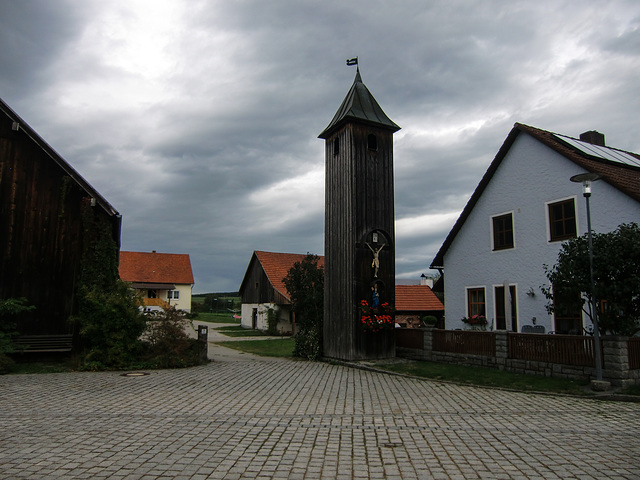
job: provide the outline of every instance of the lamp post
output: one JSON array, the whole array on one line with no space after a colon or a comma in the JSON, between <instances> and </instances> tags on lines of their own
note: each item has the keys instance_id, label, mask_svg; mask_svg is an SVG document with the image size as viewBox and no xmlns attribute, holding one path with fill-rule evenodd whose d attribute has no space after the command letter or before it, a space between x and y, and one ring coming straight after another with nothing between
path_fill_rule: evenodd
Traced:
<instances>
[{"instance_id":1,"label":"lamp post","mask_svg":"<svg viewBox=\"0 0 640 480\"><path fill-rule=\"evenodd\" d=\"M591 305L592 319L594 330L595 355L596 369L596 376L598 381L602 381L601 349L596 300L595 297L595 290L593 268L593 252L591 226L590 204L591 188L591 183L600 179L600 175L593 173L583 173L571 177L570 180L576 183L582 183L583 187L583 195L586 200L586 206L588 237L589 263L590 271L591 295Z\"/></svg>"}]
</instances>

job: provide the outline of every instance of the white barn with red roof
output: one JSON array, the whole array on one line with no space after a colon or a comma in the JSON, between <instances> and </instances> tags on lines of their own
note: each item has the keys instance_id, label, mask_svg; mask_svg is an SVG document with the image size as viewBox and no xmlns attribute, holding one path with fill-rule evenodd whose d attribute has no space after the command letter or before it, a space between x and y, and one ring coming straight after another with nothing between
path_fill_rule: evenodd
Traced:
<instances>
[{"instance_id":1,"label":"white barn with red roof","mask_svg":"<svg viewBox=\"0 0 640 480\"><path fill-rule=\"evenodd\" d=\"M150 252L138 252L120 251L119 271L120 277L123 281L130 282L132 287L140 292L147 309L159 309L171 306L187 312L191 312L191 297L194 281L189 254L177 254Z\"/></svg>"},{"instance_id":2,"label":"white barn with red roof","mask_svg":"<svg viewBox=\"0 0 640 480\"><path fill-rule=\"evenodd\" d=\"M279 316L278 329L281 333L296 333L290 307L290 296L284 284L284 279L293 265L297 262L301 262L306 258L307 254L295 254L258 251L254 251L239 290L239 294L241 298L241 325L245 328L256 329L266 331L268 327L267 318L269 309L274 309ZM318 266L324 266L324 257L318 257Z\"/></svg>"}]
</instances>

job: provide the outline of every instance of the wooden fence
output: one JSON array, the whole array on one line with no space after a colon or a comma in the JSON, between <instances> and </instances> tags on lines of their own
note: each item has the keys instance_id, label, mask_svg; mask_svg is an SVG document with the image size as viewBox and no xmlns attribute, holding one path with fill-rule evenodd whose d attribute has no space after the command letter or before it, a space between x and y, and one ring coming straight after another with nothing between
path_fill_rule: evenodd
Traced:
<instances>
[{"instance_id":1,"label":"wooden fence","mask_svg":"<svg viewBox=\"0 0 640 480\"><path fill-rule=\"evenodd\" d=\"M633 337L628 340L628 357L629 369L632 370L640 369L640 337Z\"/></svg>"},{"instance_id":2,"label":"wooden fence","mask_svg":"<svg viewBox=\"0 0 640 480\"><path fill-rule=\"evenodd\" d=\"M508 338L508 358L519 359L568 365L595 366L595 345L594 338L590 336L556 335L509 333Z\"/></svg>"},{"instance_id":3,"label":"wooden fence","mask_svg":"<svg viewBox=\"0 0 640 480\"><path fill-rule=\"evenodd\" d=\"M477 331L437 330L433 330L433 351L464 354L495 356L496 352L495 335L491 332Z\"/></svg>"},{"instance_id":4,"label":"wooden fence","mask_svg":"<svg viewBox=\"0 0 640 480\"><path fill-rule=\"evenodd\" d=\"M408 328L400 328L395 330L396 336L396 346L401 348L422 349L424 348L424 335L421 330L414 329Z\"/></svg>"},{"instance_id":5,"label":"wooden fence","mask_svg":"<svg viewBox=\"0 0 640 480\"><path fill-rule=\"evenodd\" d=\"M478 331L444 330L431 328L411 329L399 329L395 329L396 337L396 355L405 358L501 369L514 372L563 378L592 379L596 373L595 364L595 345L594 338L590 336L579 336L520 333L501 331ZM625 386L640 382L640 337L601 336L603 377L614 385Z\"/></svg>"}]
</instances>

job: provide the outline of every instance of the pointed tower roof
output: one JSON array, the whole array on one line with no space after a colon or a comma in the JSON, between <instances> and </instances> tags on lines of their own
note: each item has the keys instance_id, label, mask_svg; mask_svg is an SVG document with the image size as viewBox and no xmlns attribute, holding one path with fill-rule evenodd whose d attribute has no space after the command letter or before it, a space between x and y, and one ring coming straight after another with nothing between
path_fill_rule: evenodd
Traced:
<instances>
[{"instance_id":1,"label":"pointed tower roof","mask_svg":"<svg viewBox=\"0 0 640 480\"><path fill-rule=\"evenodd\" d=\"M348 121L353 120L376 125L390 130L394 132L400 129L384 112L362 81L358 67L354 82L335 115L330 123L318 137L324 139L328 138L332 132Z\"/></svg>"}]
</instances>

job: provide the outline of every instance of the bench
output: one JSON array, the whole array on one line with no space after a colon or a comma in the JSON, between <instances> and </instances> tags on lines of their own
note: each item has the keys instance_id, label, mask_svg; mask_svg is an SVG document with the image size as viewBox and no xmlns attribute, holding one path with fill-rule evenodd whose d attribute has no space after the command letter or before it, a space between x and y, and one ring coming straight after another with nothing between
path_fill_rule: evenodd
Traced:
<instances>
[{"instance_id":1,"label":"bench","mask_svg":"<svg viewBox=\"0 0 640 480\"><path fill-rule=\"evenodd\" d=\"M68 352L72 350L73 336L72 334L57 334L55 335L21 335L13 340L14 344L18 347L15 349L19 352L35 353L54 352Z\"/></svg>"}]
</instances>

